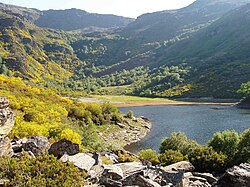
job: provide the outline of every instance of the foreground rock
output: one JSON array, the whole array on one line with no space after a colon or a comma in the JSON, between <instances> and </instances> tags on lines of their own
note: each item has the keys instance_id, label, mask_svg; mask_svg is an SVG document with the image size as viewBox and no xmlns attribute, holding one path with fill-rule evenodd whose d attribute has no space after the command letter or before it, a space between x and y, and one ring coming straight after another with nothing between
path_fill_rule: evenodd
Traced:
<instances>
[{"instance_id":1,"label":"foreground rock","mask_svg":"<svg viewBox=\"0 0 250 187\"><path fill-rule=\"evenodd\" d=\"M22 144L22 146L25 151L29 151L33 153L36 157L37 156L40 154L45 154L46 150L48 150L50 147L50 143L49 143L47 138L42 136L36 135L34 136L32 136L28 138L26 142Z\"/></svg>"},{"instance_id":2,"label":"foreground rock","mask_svg":"<svg viewBox=\"0 0 250 187\"><path fill-rule=\"evenodd\" d=\"M9 101L4 97L0 97L0 156L5 155L13 155L13 151L11 146L11 142L9 138L7 138L8 135L12 129L14 125L14 119L15 117L13 113L9 107Z\"/></svg>"},{"instance_id":3,"label":"foreground rock","mask_svg":"<svg viewBox=\"0 0 250 187\"><path fill-rule=\"evenodd\" d=\"M15 117L13 113L9 107L9 101L4 97L0 97L0 139L2 139L6 137L10 132L12 129L14 125L14 119Z\"/></svg>"},{"instance_id":4,"label":"foreground rock","mask_svg":"<svg viewBox=\"0 0 250 187\"><path fill-rule=\"evenodd\" d=\"M186 172L190 171L194 171L195 168L190 162L186 161L182 161L174 164L172 164L163 168L164 171L171 171L176 170L174 171L181 170Z\"/></svg>"},{"instance_id":5,"label":"foreground rock","mask_svg":"<svg viewBox=\"0 0 250 187\"><path fill-rule=\"evenodd\" d=\"M50 149L49 150L49 154L53 154L55 157L59 158L63 156L65 154L70 155L74 155L78 153L79 153L79 145L72 142L64 138L64 139L61 140L51 145Z\"/></svg>"},{"instance_id":6,"label":"foreground rock","mask_svg":"<svg viewBox=\"0 0 250 187\"><path fill-rule=\"evenodd\" d=\"M63 162L73 162L74 165L80 169L83 170L87 172L91 171L90 170L94 165L96 161L93 157L89 155L84 153L78 153L78 154L71 156L70 156L66 154L62 156L60 160Z\"/></svg>"},{"instance_id":7,"label":"foreground rock","mask_svg":"<svg viewBox=\"0 0 250 187\"><path fill-rule=\"evenodd\" d=\"M218 187L249 187L250 185L250 164L244 163L246 164L240 164L240 166L235 166L227 170L223 176L219 179L218 183Z\"/></svg>"}]
</instances>

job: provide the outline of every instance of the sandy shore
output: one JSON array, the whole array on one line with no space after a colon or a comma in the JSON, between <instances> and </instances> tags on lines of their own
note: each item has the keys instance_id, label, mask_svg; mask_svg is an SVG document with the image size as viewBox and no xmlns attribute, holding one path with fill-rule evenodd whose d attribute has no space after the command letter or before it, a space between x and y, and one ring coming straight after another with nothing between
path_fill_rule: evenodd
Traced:
<instances>
[{"instance_id":1,"label":"sandy shore","mask_svg":"<svg viewBox=\"0 0 250 187\"><path fill-rule=\"evenodd\" d=\"M235 102L231 103L214 102L194 102L178 101L170 101L168 102L150 102L136 103L138 102L132 103L121 103L117 104L119 103L113 104L116 105L118 107L125 107L142 106L150 106L167 105L173 105L177 106L188 105L213 105L228 106L232 106L236 104Z\"/></svg>"},{"instance_id":2,"label":"sandy shore","mask_svg":"<svg viewBox=\"0 0 250 187\"><path fill-rule=\"evenodd\" d=\"M179 101L171 100L168 100L164 101L128 101L122 102L110 101L110 103L111 103L118 107L124 107L143 106L149 106L166 105L174 105L178 106L185 105L213 105L230 106L234 105L238 102L230 102L212 101ZM105 101L94 98L83 97L78 100L82 102L93 103L101 103L105 102Z\"/></svg>"}]
</instances>

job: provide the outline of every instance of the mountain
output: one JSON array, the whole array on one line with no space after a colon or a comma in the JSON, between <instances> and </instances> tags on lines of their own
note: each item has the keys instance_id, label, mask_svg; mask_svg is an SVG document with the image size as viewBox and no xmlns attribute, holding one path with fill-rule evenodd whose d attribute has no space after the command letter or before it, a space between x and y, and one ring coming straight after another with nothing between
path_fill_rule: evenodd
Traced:
<instances>
[{"instance_id":1,"label":"mountain","mask_svg":"<svg viewBox=\"0 0 250 187\"><path fill-rule=\"evenodd\" d=\"M52 11L42 12L37 10L1 4L0 9L0 47L0 55L2 59L0 63L0 72L12 76L19 76L28 80L33 83L60 90L68 89L100 94L117 93L156 97L217 97L222 98L239 97L237 91L242 83L250 80L249 55L247 50L249 46L249 4L250 0L209 0L198 0L187 7L177 10L159 12L143 15L126 26L118 28L100 28L94 27L82 28L68 32L61 30L56 30L38 26L38 21L46 14L56 17L60 14L79 12L79 14L89 14L83 11L74 9L62 11ZM65 25L55 20L54 24ZM70 29L76 29L71 24Z\"/></svg>"},{"instance_id":2,"label":"mountain","mask_svg":"<svg viewBox=\"0 0 250 187\"><path fill-rule=\"evenodd\" d=\"M66 31L81 29L89 27L111 28L114 27L123 27L135 20L133 19L120 16L113 15L99 14L89 13L85 11L78 9L56 10L40 11L36 9L31 9L10 5L0 3L0 9L7 11L12 11L20 14L27 19L33 22L38 26L43 27L55 29L60 29Z\"/></svg>"},{"instance_id":3,"label":"mountain","mask_svg":"<svg viewBox=\"0 0 250 187\"><path fill-rule=\"evenodd\" d=\"M184 38L193 33L201 29L206 27L226 13L231 10L245 4L250 2L249 0L197 0L192 4L187 7L178 10L164 11L146 14L140 16L133 22L126 27L121 31L121 35L139 40L143 42L152 42L156 41L169 40L176 37L180 38Z\"/></svg>"}]
</instances>

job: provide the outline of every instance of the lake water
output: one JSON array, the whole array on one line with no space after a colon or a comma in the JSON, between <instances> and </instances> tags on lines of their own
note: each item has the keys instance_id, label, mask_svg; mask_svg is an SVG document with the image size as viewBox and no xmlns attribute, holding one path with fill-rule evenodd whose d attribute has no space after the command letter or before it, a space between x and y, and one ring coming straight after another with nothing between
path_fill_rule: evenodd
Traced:
<instances>
[{"instance_id":1,"label":"lake water","mask_svg":"<svg viewBox=\"0 0 250 187\"><path fill-rule=\"evenodd\" d=\"M142 149L152 149L159 150L160 145L163 138L170 135L173 132L184 132L188 137L188 138L196 140L199 144L206 144L208 140L212 138L212 137L215 132L222 131L228 129L232 130L233 129L240 133L249 128L250 128L250 110L246 110L238 109L234 107L230 106L208 105L194 105L176 106L167 105L163 106L154 106L132 107L120 108L120 111L126 113L130 110L132 110L136 116L144 116L148 118L152 123L152 128L150 132L144 139L139 142L130 145L125 148L127 150L136 153Z\"/></svg>"}]
</instances>

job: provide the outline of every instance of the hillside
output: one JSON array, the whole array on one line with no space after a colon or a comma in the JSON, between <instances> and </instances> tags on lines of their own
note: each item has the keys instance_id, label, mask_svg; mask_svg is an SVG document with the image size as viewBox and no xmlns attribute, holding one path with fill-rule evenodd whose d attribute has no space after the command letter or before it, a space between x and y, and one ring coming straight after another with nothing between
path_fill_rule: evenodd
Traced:
<instances>
[{"instance_id":1,"label":"hillside","mask_svg":"<svg viewBox=\"0 0 250 187\"><path fill-rule=\"evenodd\" d=\"M189 6L178 10L157 12L143 15L126 26L118 28L98 28L93 25L95 21L91 21L92 27L85 28L82 24L79 29L72 26L80 21L70 21L73 25L66 24L68 19L56 20L64 16L76 19L89 14L81 10L74 9L62 11L55 11L51 10L44 12L37 10L1 4L0 9L0 25L1 41L0 55L2 59L0 69L1 73L11 76L17 76L27 79L33 84L39 85L56 89L60 91L70 91L74 90L94 94L124 94L155 97L219 97L227 98L240 96L237 92L241 84L249 80L249 55L247 50L249 45L249 13L249 5L245 5L250 1L246 0L239 1L233 0L215 0L211 1L199 0ZM52 28L57 28L56 24L77 30L68 32L60 30L56 30L37 26L47 16L52 16L49 20L56 19ZM97 16L98 20L103 23L102 18Z\"/></svg>"}]
</instances>

